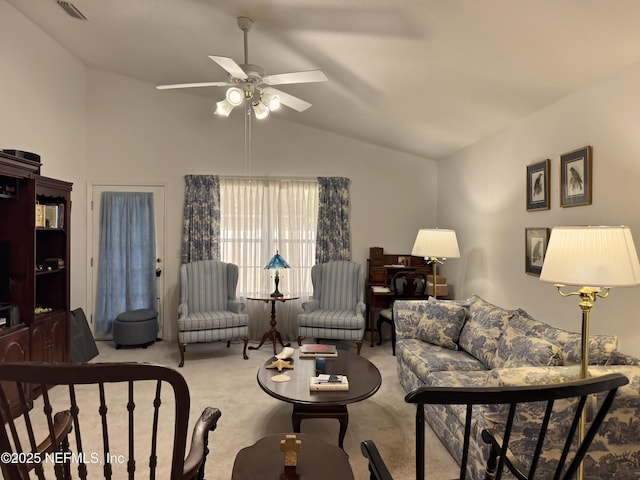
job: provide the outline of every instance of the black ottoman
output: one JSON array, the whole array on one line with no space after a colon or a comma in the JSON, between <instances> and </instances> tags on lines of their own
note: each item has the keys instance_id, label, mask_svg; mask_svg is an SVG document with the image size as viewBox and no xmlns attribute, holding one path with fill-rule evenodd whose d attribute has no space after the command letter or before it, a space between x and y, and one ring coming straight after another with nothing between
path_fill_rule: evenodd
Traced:
<instances>
[{"instance_id":1,"label":"black ottoman","mask_svg":"<svg viewBox=\"0 0 640 480\"><path fill-rule=\"evenodd\" d=\"M157 319L158 313L155 309L149 308L123 312L113 321L113 339L118 349L122 346L142 346L145 348L156 341L158 330L158 323Z\"/></svg>"}]
</instances>

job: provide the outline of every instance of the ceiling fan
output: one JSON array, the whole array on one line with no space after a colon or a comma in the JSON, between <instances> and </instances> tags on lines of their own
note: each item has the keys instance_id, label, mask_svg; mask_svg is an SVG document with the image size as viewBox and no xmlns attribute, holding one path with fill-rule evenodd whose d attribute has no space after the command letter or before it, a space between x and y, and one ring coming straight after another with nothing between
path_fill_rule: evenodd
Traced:
<instances>
[{"instance_id":1,"label":"ceiling fan","mask_svg":"<svg viewBox=\"0 0 640 480\"><path fill-rule=\"evenodd\" d=\"M325 74L319 70L303 71L270 75L265 75L262 67L248 63L248 32L252 27L254 23L249 17L237 17L238 27L244 32L244 63L239 65L232 58L220 56L208 55L211 59L228 72L228 77L227 81L157 85L157 90L206 87L227 87L225 98L217 103L216 114L227 117L235 107L249 101L255 115L258 119L265 118L269 112L278 108L280 104L301 112L309 108L311 103L272 87L276 85L322 82L328 80Z\"/></svg>"}]
</instances>

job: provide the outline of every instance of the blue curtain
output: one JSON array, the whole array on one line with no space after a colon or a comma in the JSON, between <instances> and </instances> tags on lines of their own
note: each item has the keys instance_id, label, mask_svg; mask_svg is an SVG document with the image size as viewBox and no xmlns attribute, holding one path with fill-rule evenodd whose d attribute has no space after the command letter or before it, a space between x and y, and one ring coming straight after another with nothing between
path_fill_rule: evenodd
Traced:
<instances>
[{"instance_id":1,"label":"blue curtain","mask_svg":"<svg viewBox=\"0 0 640 480\"><path fill-rule=\"evenodd\" d=\"M183 222L182 249L181 257L182 263L187 263L200 260L219 260L220 218L220 186L218 176L206 175L185 175L186 183Z\"/></svg>"},{"instance_id":2,"label":"blue curtain","mask_svg":"<svg viewBox=\"0 0 640 480\"><path fill-rule=\"evenodd\" d=\"M334 260L351 260L350 210L349 179L342 177L318 177L319 191L318 221L316 247L316 263L322 263Z\"/></svg>"},{"instance_id":3,"label":"blue curtain","mask_svg":"<svg viewBox=\"0 0 640 480\"><path fill-rule=\"evenodd\" d=\"M101 199L100 224L100 245L96 302L96 334L107 335L111 333L113 320L122 312L143 308L155 308L157 299L155 270L156 266L155 233L153 203L153 194L140 192L103 192Z\"/></svg>"}]
</instances>

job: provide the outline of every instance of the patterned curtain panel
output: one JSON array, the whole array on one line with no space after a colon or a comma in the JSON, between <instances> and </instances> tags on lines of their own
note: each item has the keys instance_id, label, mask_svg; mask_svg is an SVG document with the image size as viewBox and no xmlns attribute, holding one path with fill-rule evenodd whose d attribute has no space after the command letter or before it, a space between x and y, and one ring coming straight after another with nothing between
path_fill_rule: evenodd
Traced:
<instances>
[{"instance_id":1,"label":"patterned curtain panel","mask_svg":"<svg viewBox=\"0 0 640 480\"><path fill-rule=\"evenodd\" d=\"M181 255L182 263L186 263L199 260L219 260L220 220L220 188L218 176L206 175L185 175L186 184L183 223L182 250Z\"/></svg>"},{"instance_id":2,"label":"patterned curtain panel","mask_svg":"<svg viewBox=\"0 0 640 480\"><path fill-rule=\"evenodd\" d=\"M351 260L351 241L349 216L350 212L350 202L349 187L350 179L342 177L318 177L319 189L319 205L316 250L316 263L323 263L333 260Z\"/></svg>"}]
</instances>

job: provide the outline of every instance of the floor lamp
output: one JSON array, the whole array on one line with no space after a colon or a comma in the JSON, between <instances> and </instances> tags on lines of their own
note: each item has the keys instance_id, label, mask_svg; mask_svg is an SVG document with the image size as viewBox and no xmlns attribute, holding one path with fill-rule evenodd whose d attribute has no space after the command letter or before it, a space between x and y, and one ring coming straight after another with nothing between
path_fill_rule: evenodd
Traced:
<instances>
[{"instance_id":1,"label":"floor lamp","mask_svg":"<svg viewBox=\"0 0 640 480\"><path fill-rule=\"evenodd\" d=\"M437 299L437 265L443 263L446 258L459 258L460 254L456 234L454 230L434 228L436 229L419 229L412 251L412 256L417 256L424 257L427 263L431 263L433 268L433 297ZM428 281L426 291L428 292Z\"/></svg>"},{"instance_id":2,"label":"floor lamp","mask_svg":"<svg viewBox=\"0 0 640 480\"><path fill-rule=\"evenodd\" d=\"M639 285L640 281L640 266L630 229L624 226L585 226L583 227L554 227L552 231L544 259L540 280L555 284L560 296L578 296L582 317L581 357L580 372L581 378L586 378L588 374L589 318L590 312L597 298L607 298L611 287ZM579 439L584 438L586 423L586 415L584 411L579 426ZM578 286L578 290L566 293L562 290L565 285ZM578 472L578 479L585 478L582 464Z\"/></svg>"}]
</instances>

